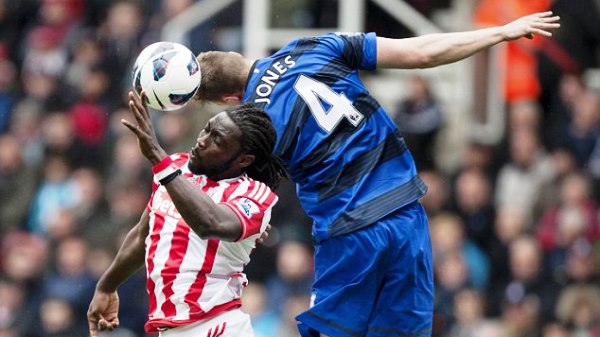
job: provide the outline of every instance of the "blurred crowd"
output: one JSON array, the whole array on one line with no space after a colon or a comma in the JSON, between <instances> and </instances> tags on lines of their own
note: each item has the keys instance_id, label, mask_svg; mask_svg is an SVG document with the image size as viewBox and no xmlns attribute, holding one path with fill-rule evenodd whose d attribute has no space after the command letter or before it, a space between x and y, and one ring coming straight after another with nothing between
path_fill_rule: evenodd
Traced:
<instances>
[{"instance_id":1,"label":"blurred crowd","mask_svg":"<svg viewBox=\"0 0 600 337\"><path fill-rule=\"evenodd\" d=\"M526 3L554 9L562 18L563 27L555 38L556 45L546 46L535 41L521 46L534 56L532 85L508 94L506 137L498 144L488 144L472 138L464 149L460 167L449 173L436 165L436 146L445 123L445 110L425 76L413 75L393 112L430 190L422 201L429 215L435 266L436 295L434 335L454 337L501 336L600 337L600 94L586 82L585 70L599 67L598 49L600 38L599 15L592 0L562 1L481 1L480 21L491 19L484 7ZM138 151L136 139L119 121L129 117L125 96L131 85L131 64L143 47L160 39L161 25L193 4L194 0L18 0L0 0L0 337L61 337L86 336L87 326L85 315L97 279L110 263L126 232L137 222L149 198L151 174L148 164ZM292 183L286 182L277 190L281 200L273 215L273 228L267 241L256 249L247 270L250 282L243 295L244 309L251 314L257 337L296 336L294 316L309 306L312 275L312 252L309 221L297 204ZM196 112L206 108L194 102L177 113L152 113L161 143L168 152L188 151L209 114ZM190 33L188 44L193 51L239 48L239 24L240 2ZM121 328L102 336L142 337L147 308L144 270L121 286ZM322 8L332 7L332 1L305 1L307 10L294 14L286 24L306 27L333 26ZM407 31L381 16L377 8L367 7L377 20L367 20L368 29L384 34ZM449 1L410 0L425 16L438 6L448 6ZM293 2L274 1L284 8Z\"/></svg>"}]
</instances>

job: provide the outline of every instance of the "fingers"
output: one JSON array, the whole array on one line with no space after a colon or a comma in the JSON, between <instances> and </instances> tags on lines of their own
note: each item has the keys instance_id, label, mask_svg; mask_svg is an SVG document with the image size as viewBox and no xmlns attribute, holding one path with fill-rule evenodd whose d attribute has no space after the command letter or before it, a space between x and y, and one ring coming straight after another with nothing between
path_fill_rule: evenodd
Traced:
<instances>
[{"instance_id":1,"label":"fingers","mask_svg":"<svg viewBox=\"0 0 600 337\"><path fill-rule=\"evenodd\" d=\"M529 32L524 36L529 39L533 38L533 34L548 37L552 36L551 30L560 28L560 22L559 24L560 16L553 16L553 12L549 11L548 12L536 13L529 17Z\"/></svg>"},{"instance_id":2,"label":"fingers","mask_svg":"<svg viewBox=\"0 0 600 337\"><path fill-rule=\"evenodd\" d=\"M96 313L88 312L88 321L90 337L98 337L98 320L99 314Z\"/></svg>"},{"instance_id":3,"label":"fingers","mask_svg":"<svg viewBox=\"0 0 600 337\"><path fill-rule=\"evenodd\" d=\"M541 29L532 29L532 33L538 35L544 36L547 37L551 37L552 35L552 33Z\"/></svg>"},{"instance_id":4,"label":"fingers","mask_svg":"<svg viewBox=\"0 0 600 337\"><path fill-rule=\"evenodd\" d=\"M129 94L130 99L129 104L129 109L132 113L137 121L138 125L145 125L147 122L147 118L145 114L144 113L144 109L137 98L131 91Z\"/></svg>"},{"instance_id":5,"label":"fingers","mask_svg":"<svg viewBox=\"0 0 600 337\"><path fill-rule=\"evenodd\" d=\"M548 17L540 18L540 20L546 23L554 23L560 21L560 16L551 16L553 17ZM560 25L559 23L558 25Z\"/></svg>"},{"instance_id":6,"label":"fingers","mask_svg":"<svg viewBox=\"0 0 600 337\"><path fill-rule=\"evenodd\" d=\"M129 109L132 113L137 123L137 126L130 122L123 120L121 122L132 131L137 135L149 132L152 128L150 116L146 104L141 102L145 100L145 92L142 91L141 95L141 99L130 90L129 95Z\"/></svg>"},{"instance_id":7,"label":"fingers","mask_svg":"<svg viewBox=\"0 0 600 337\"><path fill-rule=\"evenodd\" d=\"M265 229L265 230L257 240L257 243L261 244L267 239L269 235L268 231L270 230L272 226L269 224L268 223Z\"/></svg>"},{"instance_id":8,"label":"fingers","mask_svg":"<svg viewBox=\"0 0 600 337\"><path fill-rule=\"evenodd\" d=\"M543 21L543 22L534 23L533 25L535 28L547 30L548 29L556 29L560 27L560 23L550 22Z\"/></svg>"},{"instance_id":9,"label":"fingers","mask_svg":"<svg viewBox=\"0 0 600 337\"><path fill-rule=\"evenodd\" d=\"M90 310L87 315L88 317L88 322L90 337L98 337L98 332L101 331L108 330L112 331L119 326L118 317L110 320L106 320L99 312L94 310Z\"/></svg>"},{"instance_id":10,"label":"fingers","mask_svg":"<svg viewBox=\"0 0 600 337\"><path fill-rule=\"evenodd\" d=\"M542 12L533 14L533 16L542 17L548 17L552 15L554 13L551 11L544 11L546 12Z\"/></svg>"},{"instance_id":11,"label":"fingers","mask_svg":"<svg viewBox=\"0 0 600 337\"><path fill-rule=\"evenodd\" d=\"M100 331L108 330L111 331L115 329L119 326L119 322L116 318L112 320L107 320L103 318L101 318L98 322L98 327Z\"/></svg>"},{"instance_id":12,"label":"fingers","mask_svg":"<svg viewBox=\"0 0 600 337\"><path fill-rule=\"evenodd\" d=\"M144 134L143 133L139 128L137 125L135 125L127 120L123 119L122 118L121 123L134 133L136 136L140 137Z\"/></svg>"},{"instance_id":13,"label":"fingers","mask_svg":"<svg viewBox=\"0 0 600 337\"><path fill-rule=\"evenodd\" d=\"M141 92L139 97L132 92L131 91L129 92L130 104L133 102L135 106L144 117L149 120L150 118L149 112L147 106L147 95L145 91Z\"/></svg>"}]
</instances>

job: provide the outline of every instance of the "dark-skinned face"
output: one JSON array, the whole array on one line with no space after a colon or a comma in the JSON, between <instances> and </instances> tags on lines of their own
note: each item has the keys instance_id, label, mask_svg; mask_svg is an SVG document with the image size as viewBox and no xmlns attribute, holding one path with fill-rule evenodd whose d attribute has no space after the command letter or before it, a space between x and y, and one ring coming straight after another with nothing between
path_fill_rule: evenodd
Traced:
<instances>
[{"instance_id":1,"label":"dark-skinned face","mask_svg":"<svg viewBox=\"0 0 600 337\"><path fill-rule=\"evenodd\" d=\"M240 175L245 167L249 165L242 154L240 140L241 136L241 132L237 125L229 118L226 112L221 112L209 120L205 128L199 133L196 144L190 151L190 158L188 166L191 172L195 174L203 174L213 180L232 178Z\"/></svg>"}]
</instances>

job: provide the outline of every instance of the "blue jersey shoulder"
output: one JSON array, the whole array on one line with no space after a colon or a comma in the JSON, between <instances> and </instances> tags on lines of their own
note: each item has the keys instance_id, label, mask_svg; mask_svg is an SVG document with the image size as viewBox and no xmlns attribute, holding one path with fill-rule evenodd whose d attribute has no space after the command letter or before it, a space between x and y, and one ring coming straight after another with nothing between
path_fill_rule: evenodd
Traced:
<instances>
[{"instance_id":1,"label":"blue jersey shoulder","mask_svg":"<svg viewBox=\"0 0 600 337\"><path fill-rule=\"evenodd\" d=\"M346 34L330 33L322 36L295 40L269 57L259 60L255 63L247 85L244 101L251 101L265 109L270 115L278 134L276 152L284 158L297 185L299 198L307 214L315 220L313 234L318 238L345 233L367 225L396 209L419 198L424 192L424 187L416 175L414 163L395 125L381 106L369 93L360 78L359 71L374 69L376 65L376 36L372 33Z\"/></svg>"}]
</instances>

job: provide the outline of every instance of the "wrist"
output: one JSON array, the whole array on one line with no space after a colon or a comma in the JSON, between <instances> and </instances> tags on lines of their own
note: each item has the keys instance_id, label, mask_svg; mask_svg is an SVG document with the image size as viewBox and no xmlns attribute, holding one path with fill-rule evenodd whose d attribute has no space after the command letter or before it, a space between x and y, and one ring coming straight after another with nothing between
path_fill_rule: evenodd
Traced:
<instances>
[{"instance_id":1,"label":"wrist","mask_svg":"<svg viewBox=\"0 0 600 337\"><path fill-rule=\"evenodd\" d=\"M178 168L173 172L159 180L160 185L165 186L170 182L176 178L178 176L182 174L182 173L181 169Z\"/></svg>"},{"instance_id":2,"label":"wrist","mask_svg":"<svg viewBox=\"0 0 600 337\"><path fill-rule=\"evenodd\" d=\"M152 167L152 170L154 174L155 180L157 180L161 185L165 185L172 180L182 173L181 169L176 165L170 156L167 156L159 162Z\"/></svg>"},{"instance_id":3,"label":"wrist","mask_svg":"<svg viewBox=\"0 0 600 337\"><path fill-rule=\"evenodd\" d=\"M495 29L495 33L498 37L498 39L502 42L511 41L513 38L509 35L508 30L509 29L505 26L499 26L491 29Z\"/></svg>"},{"instance_id":4,"label":"wrist","mask_svg":"<svg viewBox=\"0 0 600 337\"><path fill-rule=\"evenodd\" d=\"M101 278L96 285L96 289L95 287L96 292L108 293L112 293L117 291L117 287L119 286L113 286L109 284L108 283L104 278Z\"/></svg>"},{"instance_id":5,"label":"wrist","mask_svg":"<svg viewBox=\"0 0 600 337\"><path fill-rule=\"evenodd\" d=\"M151 169L152 169L153 174L156 175L168 168L171 167L175 167L174 162L171 157L167 155L168 156L163 156L161 160L155 163L154 164Z\"/></svg>"}]
</instances>

